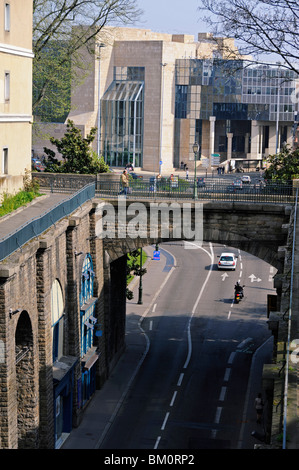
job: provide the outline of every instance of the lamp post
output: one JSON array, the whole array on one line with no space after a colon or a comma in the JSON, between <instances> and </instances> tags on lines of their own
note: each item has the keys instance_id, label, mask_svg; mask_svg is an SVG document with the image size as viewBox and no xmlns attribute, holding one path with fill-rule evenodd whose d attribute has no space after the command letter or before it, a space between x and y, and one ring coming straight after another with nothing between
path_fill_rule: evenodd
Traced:
<instances>
[{"instance_id":1,"label":"lamp post","mask_svg":"<svg viewBox=\"0 0 299 470\"><path fill-rule=\"evenodd\" d=\"M143 304L142 297L142 293L143 289L142 284L142 277L141 273L142 265L142 248L140 248L140 276L139 287L138 294L139 292L138 300L138 304Z\"/></svg>"},{"instance_id":2,"label":"lamp post","mask_svg":"<svg viewBox=\"0 0 299 470\"><path fill-rule=\"evenodd\" d=\"M198 195L197 190L196 171L196 160L197 154L199 150L199 144L196 142L195 141L193 145L194 161L194 187L193 198L196 199L197 199Z\"/></svg>"}]
</instances>

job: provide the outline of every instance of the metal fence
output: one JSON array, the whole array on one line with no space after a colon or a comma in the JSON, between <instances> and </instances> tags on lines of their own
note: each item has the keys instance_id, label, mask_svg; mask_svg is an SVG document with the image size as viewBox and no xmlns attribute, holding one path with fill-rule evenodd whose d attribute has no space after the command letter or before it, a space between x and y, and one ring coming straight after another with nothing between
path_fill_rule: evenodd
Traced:
<instances>
[{"instance_id":1,"label":"metal fence","mask_svg":"<svg viewBox=\"0 0 299 470\"><path fill-rule=\"evenodd\" d=\"M67 216L87 201L95 196L95 184L91 183L78 191L38 217L30 220L25 224L19 227L12 233L0 240L0 261L1 261L35 237L39 235L63 218Z\"/></svg>"},{"instance_id":2,"label":"metal fence","mask_svg":"<svg viewBox=\"0 0 299 470\"><path fill-rule=\"evenodd\" d=\"M295 204L296 194L291 184L280 184L274 183L260 184L244 184L238 187L229 178L225 183L222 179L209 178L196 184L196 194L193 180L176 179L175 181L165 180L160 181L153 178L145 180L139 178L130 182L129 188L126 197L133 200L143 199L158 200L183 200L216 201L231 202ZM0 239L0 262L23 245L46 230L61 219L71 213L88 200L96 196L103 198L116 198L123 194L119 181L101 180L95 183L91 183L83 187L47 212L35 219L30 220L10 235ZM63 192L73 192L75 189L74 182L69 186L63 183ZM62 191L61 186L51 183L51 191ZM76 189L81 186L80 182Z\"/></svg>"},{"instance_id":3,"label":"metal fence","mask_svg":"<svg viewBox=\"0 0 299 470\"><path fill-rule=\"evenodd\" d=\"M180 179L174 182L170 181L138 180L131 181L126 195L127 199L160 199L189 200L195 199L203 201L207 200L212 201L263 203L295 203L295 193L291 184L287 184L269 183L245 184L238 186L229 180L225 181L211 178L204 183L199 183L196 187L196 194L193 181ZM97 183L96 192L97 196L105 198L114 198L124 194L119 182L102 180Z\"/></svg>"}]
</instances>

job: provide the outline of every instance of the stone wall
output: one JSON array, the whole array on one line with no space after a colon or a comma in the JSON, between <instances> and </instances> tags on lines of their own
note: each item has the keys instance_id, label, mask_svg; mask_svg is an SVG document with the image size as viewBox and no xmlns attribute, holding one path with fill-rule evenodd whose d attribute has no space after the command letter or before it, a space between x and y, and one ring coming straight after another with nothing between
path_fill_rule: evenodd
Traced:
<instances>
[{"instance_id":1,"label":"stone wall","mask_svg":"<svg viewBox=\"0 0 299 470\"><path fill-rule=\"evenodd\" d=\"M75 427L81 420L83 409L77 407L77 384L81 374L80 357L80 312L79 297L81 277L80 264L86 253L90 253L94 263L95 278L96 314L99 323L103 329L103 335L98 339L99 359L97 363L97 386L101 386L107 378L108 366L106 356L105 311L109 317L109 303L106 309L104 303L104 268L109 272L110 266L103 263L104 254L102 241L94 237L95 218L93 204L89 202L68 218L62 220L50 229L4 260L0 266L0 337L1 349L0 372L0 420L1 448L54 448L53 373L51 299L51 288L54 280L58 279L62 288L64 303L64 349L63 354L67 357L76 357L78 361L75 368L73 416L73 423ZM28 353L17 363L16 353L21 353L23 348ZM24 324L27 329L25 333Z\"/></svg>"}]
</instances>

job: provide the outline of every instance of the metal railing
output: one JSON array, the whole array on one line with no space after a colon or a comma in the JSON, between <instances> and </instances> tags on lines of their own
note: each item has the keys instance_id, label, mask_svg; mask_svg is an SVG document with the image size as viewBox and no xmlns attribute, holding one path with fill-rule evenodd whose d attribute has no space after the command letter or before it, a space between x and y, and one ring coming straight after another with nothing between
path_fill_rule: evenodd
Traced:
<instances>
[{"instance_id":1,"label":"metal railing","mask_svg":"<svg viewBox=\"0 0 299 470\"><path fill-rule=\"evenodd\" d=\"M95 184L91 183L73 194L55 206L38 217L30 220L21 226L16 228L16 230L0 240L0 262L15 251L20 248L26 243L39 235L63 218L67 216L87 201L95 196Z\"/></svg>"},{"instance_id":2,"label":"metal railing","mask_svg":"<svg viewBox=\"0 0 299 470\"><path fill-rule=\"evenodd\" d=\"M214 201L264 203L295 203L295 195L291 184L286 184L270 183L261 185L253 184L243 184L241 188L233 184L212 178L207 180L204 184L197 184L197 199L202 201L207 200ZM130 199L172 199L176 200L189 199L194 199L194 182L189 180L178 180L178 182L164 181L165 182L155 181L133 180L130 184L126 197ZM124 194L119 182L102 180L97 183L96 192L97 196L105 198L114 198Z\"/></svg>"}]
</instances>

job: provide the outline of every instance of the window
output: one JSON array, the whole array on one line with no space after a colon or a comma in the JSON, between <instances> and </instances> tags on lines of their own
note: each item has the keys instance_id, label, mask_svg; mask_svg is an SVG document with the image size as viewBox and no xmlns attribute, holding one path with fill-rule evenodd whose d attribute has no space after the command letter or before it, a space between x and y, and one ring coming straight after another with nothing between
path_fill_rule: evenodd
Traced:
<instances>
[{"instance_id":1,"label":"window","mask_svg":"<svg viewBox=\"0 0 299 470\"><path fill-rule=\"evenodd\" d=\"M10 30L10 5L9 3L5 3L4 21L4 27L5 31L9 32Z\"/></svg>"},{"instance_id":2,"label":"window","mask_svg":"<svg viewBox=\"0 0 299 470\"><path fill-rule=\"evenodd\" d=\"M188 92L188 86L184 85L176 85L175 92L175 118L184 119L186 119L187 115Z\"/></svg>"},{"instance_id":3,"label":"window","mask_svg":"<svg viewBox=\"0 0 299 470\"><path fill-rule=\"evenodd\" d=\"M64 315L64 311L63 296L61 286L57 278L53 283L51 291L51 304L52 326L52 334L53 362L59 360L63 355L63 345Z\"/></svg>"},{"instance_id":4,"label":"window","mask_svg":"<svg viewBox=\"0 0 299 470\"><path fill-rule=\"evenodd\" d=\"M4 174L8 174L8 148L3 148L2 158L1 173Z\"/></svg>"},{"instance_id":5,"label":"window","mask_svg":"<svg viewBox=\"0 0 299 470\"><path fill-rule=\"evenodd\" d=\"M93 298L93 290L94 280L95 274L93 270L93 266L91 256L88 254L85 258L82 269L81 278L80 301L81 330L81 357L83 357L93 345L94 333L94 326L96 322L96 318L94 317L95 303L96 298Z\"/></svg>"},{"instance_id":6,"label":"window","mask_svg":"<svg viewBox=\"0 0 299 470\"><path fill-rule=\"evenodd\" d=\"M9 72L5 72L4 81L4 97L5 101L9 101L10 99L10 74Z\"/></svg>"}]
</instances>

